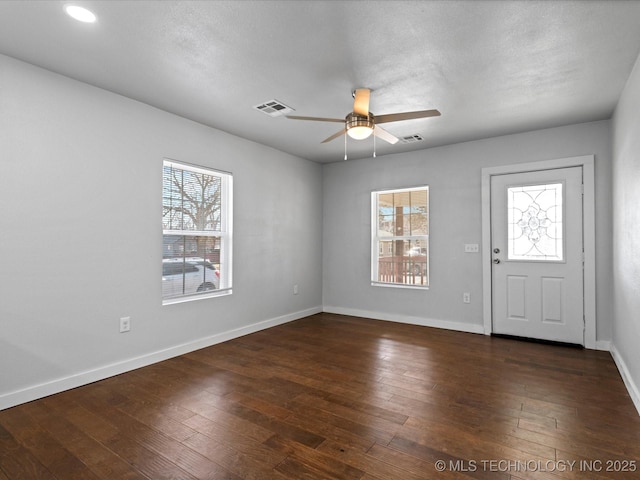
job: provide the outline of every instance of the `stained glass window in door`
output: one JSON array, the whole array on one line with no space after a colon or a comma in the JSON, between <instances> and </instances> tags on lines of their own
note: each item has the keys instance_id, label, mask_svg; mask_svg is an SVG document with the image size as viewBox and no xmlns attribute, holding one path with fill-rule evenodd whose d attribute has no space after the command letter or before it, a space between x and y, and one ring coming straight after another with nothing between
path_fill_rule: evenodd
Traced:
<instances>
[{"instance_id":1,"label":"stained glass window in door","mask_svg":"<svg viewBox=\"0 0 640 480\"><path fill-rule=\"evenodd\" d=\"M508 244L508 260L563 261L563 183L554 183L552 184L516 186L507 188Z\"/></svg>"}]
</instances>

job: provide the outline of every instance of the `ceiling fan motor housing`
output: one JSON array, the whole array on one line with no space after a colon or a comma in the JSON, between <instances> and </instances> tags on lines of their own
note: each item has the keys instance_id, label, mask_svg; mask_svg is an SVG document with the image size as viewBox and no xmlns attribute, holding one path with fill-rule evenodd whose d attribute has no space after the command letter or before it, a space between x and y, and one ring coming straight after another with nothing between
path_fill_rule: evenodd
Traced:
<instances>
[{"instance_id":1,"label":"ceiling fan motor housing","mask_svg":"<svg viewBox=\"0 0 640 480\"><path fill-rule=\"evenodd\" d=\"M353 138L362 139L366 138L372 133L375 126L375 120L373 114L370 113L366 116L352 112L347 115L345 119L346 132Z\"/></svg>"}]
</instances>

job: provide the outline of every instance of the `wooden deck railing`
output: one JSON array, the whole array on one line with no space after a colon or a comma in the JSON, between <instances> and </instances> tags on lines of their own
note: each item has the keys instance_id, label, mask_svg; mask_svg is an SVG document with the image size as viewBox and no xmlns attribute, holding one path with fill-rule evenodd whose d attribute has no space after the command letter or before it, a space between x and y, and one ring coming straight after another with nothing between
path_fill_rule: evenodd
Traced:
<instances>
[{"instance_id":1,"label":"wooden deck railing","mask_svg":"<svg viewBox=\"0 0 640 480\"><path fill-rule=\"evenodd\" d=\"M378 279L380 282L401 284L414 285L428 285L428 273L426 256L392 256L379 258L378 271Z\"/></svg>"}]
</instances>

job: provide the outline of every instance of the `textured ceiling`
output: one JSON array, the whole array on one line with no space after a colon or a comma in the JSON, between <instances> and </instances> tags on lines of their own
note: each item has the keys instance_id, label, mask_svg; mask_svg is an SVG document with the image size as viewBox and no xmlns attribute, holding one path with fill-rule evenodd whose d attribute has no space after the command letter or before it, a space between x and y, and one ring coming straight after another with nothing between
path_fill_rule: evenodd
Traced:
<instances>
[{"instance_id":1,"label":"textured ceiling","mask_svg":"<svg viewBox=\"0 0 640 480\"><path fill-rule=\"evenodd\" d=\"M357 87L372 88L371 111L376 114L438 108L443 114L439 117L385 124L385 128L398 137L418 134L425 140L409 144L376 142L378 156L505 134L609 118L640 51L640 1L240 1L77 1L99 16L96 25L76 23L62 11L67 1L19 1L0 1L0 52L254 141L318 162L342 161L345 141L320 142L341 128L337 123L304 122L266 116L251 107L274 98L294 108L296 115L342 118L352 110L352 90ZM349 159L371 156L373 140L348 142Z\"/></svg>"}]
</instances>

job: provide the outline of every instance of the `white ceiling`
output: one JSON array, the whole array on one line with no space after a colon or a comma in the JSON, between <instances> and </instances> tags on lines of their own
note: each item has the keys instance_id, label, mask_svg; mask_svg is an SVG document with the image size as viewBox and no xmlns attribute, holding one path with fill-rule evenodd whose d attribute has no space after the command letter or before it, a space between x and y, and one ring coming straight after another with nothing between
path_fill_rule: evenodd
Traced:
<instances>
[{"instance_id":1,"label":"white ceiling","mask_svg":"<svg viewBox=\"0 0 640 480\"><path fill-rule=\"evenodd\" d=\"M341 128L337 123L306 122L266 116L251 107L274 98L294 108L296 115L342 118L352 110L352 90L357 87L372 88L371 111L378 114L438 108L443 116L385 124L387 130L399 137L420 134L425 140L411 144L376 142L378 156L518 132L609 118L640 51L640 1L140 1L0 1L0 52L239 136L318 162L342 161L345 142L341 139L322 145L321 141ZM93 26L76 22L64 14L63 5L73 3L90 8L99 18ZM349 159L371 156L373 139L349 141Z\"/></svg>"}]
</instances>

